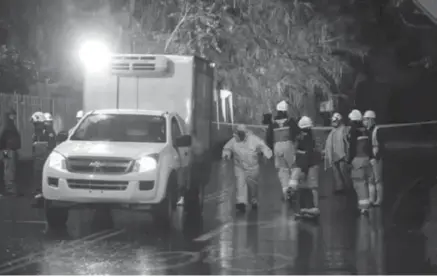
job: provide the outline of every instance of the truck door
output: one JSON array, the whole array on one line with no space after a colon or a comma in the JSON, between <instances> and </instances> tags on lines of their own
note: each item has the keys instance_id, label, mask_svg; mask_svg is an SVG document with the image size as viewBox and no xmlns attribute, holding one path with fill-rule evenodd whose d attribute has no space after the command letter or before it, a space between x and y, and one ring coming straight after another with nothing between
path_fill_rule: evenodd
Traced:
<instances>
[{"instance_id":1,"label":"truck door","mask_svg":"<svg viewBox=\"0 0 437 277\"><path fill-rule=\"evenodd\" d=\"M189 147L175 147L176 152L177 151L179 158L180 163L180 167L178 170L178 182L179 186L183 186L185 185L185 181L188 173L189 161ZM178 121L174 116L171 121L171 125L173 145L175 145L175 139L183 135L183 132L181 131L181 127Z\"/></svg>"}]
</instances>

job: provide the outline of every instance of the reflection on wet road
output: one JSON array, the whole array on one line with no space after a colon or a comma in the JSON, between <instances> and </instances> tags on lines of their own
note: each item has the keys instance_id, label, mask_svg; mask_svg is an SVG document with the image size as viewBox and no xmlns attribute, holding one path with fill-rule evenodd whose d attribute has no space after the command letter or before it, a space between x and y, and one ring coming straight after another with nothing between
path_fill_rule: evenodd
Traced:
<instances>
[{"instance_id":1,"label":"reflection on wet road","mask_svg":"<svg viewBox=\"0 0 437 277\"><path fill-rule=\"evenodd\" d=\"M112 211L112 225L92 210L72 211L66 232L57 234L46 233L42 213L30 208L30 198L5 198L0 200L1 231L0 246L0 274L128 274L282 274L382 274L386 272L384 232L380 210L373 210L368 218L352 218L345 210L345 199L340 196L331 196L330 178L323 178L321 208L322 213L318 223L294 221L292 211L281 202L279 184L271 168L267 170L260 192L261 197L258 211L250 211L244 215L235 216L233 179L229 173L229 165L217 166L217 184L208 187L203 223L183 222L180 209L174 220L174 229L166 232L156 227L147 214L124 211Z\"/></svg>"}]
</instances>

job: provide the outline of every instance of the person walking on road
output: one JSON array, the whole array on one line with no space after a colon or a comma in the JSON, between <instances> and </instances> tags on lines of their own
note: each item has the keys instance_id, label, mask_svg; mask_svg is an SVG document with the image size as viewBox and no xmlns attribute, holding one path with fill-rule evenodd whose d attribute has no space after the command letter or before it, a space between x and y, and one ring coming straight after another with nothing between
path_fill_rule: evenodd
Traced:
<instances>
[{"instance_id":1,"label":"person walking on road","mask_svg":"<svg viewBox=\"0 0 437 277\"><path fill-rule=\"evenodd\" d=\"M290 182L291 182L292 171L295 166L295 160L296 152L294 142L300 131L296 123L293 119L288 117L288 105L284 100L276 106L277 112L273 124L269 125L267 132L271 138L272 137L275 162L275 166L278 172L278 177L280 181L284 200L292 198L293 192Z\"/></svg>"},{"instance_id":2,"label":"person walking on road","mask_svg":"<svg viewBox=\"0 0 437 277\"><path fill-rule=\"evenodd\" d=\"M363 119L363 123L367 130L367 134L371 143L372 147L372 156L370 162L372 167L373 173L373 180L369 184L369 194L370 204L373 206L380 206L383 199L382 169L381 150L381 146L377 138L376 116L375 111L369 110L364 113Z\"/></svg>"},{"instance_id":3,"label":"person walking on road","mask_svg":"<svg viewBox=\"0 0 437 277\"><path fill-rule=\"evenodd\" d=\"M358 198L358 208L361 214L366 215L368 214L368 209L370 204L369 199L369 184L372 179L373 172L370 162L372 155L372 150L370 141L367 132L362 123L363 118L361 112L355 109L349 114L349 118L351 121L351 125L349 135L349 139L348 162L351 167L351 176L354 188Z\"/></svg>"},{"instance_id":4,"label":"person walking on road","mask_svg":"<svg viewBox=\"0 0 437 277\"><path fill-rule=\"evenodd\" d=\"M291 182L293 187L298 189L298 204L296 216L299 217L315 218L320 214L319 205L319 196L318 192L319 182L319 169L318 164L321 158L316 148L316 145L312 131L313 125L311 118L304 116L299 120L298 125L300 131L296 141L296 170L293 170L292 178Z\"/></svg>"},{"instance_id":5,"label":"person walking on road","mask_svg":"<svg viewBox=\"0 0 437 277\"><path fill-rule=\"evenodd\" d=\"M2 127L0 131L0 144L1 158L3 162L3 170L4 176L3 176L5 187L5 193L19 196L21 192L16 182L16 171L18 159L18 151L21 147L21 137L19 132L15 124L16 116L16 110L11 109L5 113L2 122Z\"/></svg>"},{"instance_id":6,"label":"person walking on road","mask_svg":"<svg viewBox=\"0 0 437 277\"><path fill-rule=\"evenodd\" d=\"M228 160L233 156L234 164L234 168L236 179L237 193L236 191L237 202L236 207L238 211L245 212L247 204L251 204L253 209L257 209L258 203L258 190L260 169L258 153L262 153L269 160L272 156L272 152L262 139L253 134L243 125L239 125L235 131L234 137L227 142L222 151L222 158Z\"/></svg>"},{"instance_id":7,"label":"person walking on road","mask_svg":"<svg viewBox=\"0 0 437 277\"><path fill-rule=\"evenodd\" d=\"M325 170L331 168L333 173L334 179L334 191L336 194L343 193L350 185L350 176L349 167L347 163L347 159L348 155L347 151L349 147L348 144L348 137L349 127L344 125L342 116L338 113L334 113L331 119L331 123L333 128L327 138L325 146L325 154L324 158L325 164Z\"/></svg>"}]
</instances>

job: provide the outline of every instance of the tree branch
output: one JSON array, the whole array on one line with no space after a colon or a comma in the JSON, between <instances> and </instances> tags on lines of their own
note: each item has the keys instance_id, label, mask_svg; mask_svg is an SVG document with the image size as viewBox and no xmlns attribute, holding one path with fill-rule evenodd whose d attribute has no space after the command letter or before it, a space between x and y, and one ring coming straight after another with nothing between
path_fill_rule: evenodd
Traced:
<instances>
[{"instance_id":1,"label":"tree branch","mask_svg":"<svg viewBox=\"0 0 437 277\"><path fill-rule=\"evenodd\" d=\"M185 6L185 12L181 19L178 23L175 28L170 35L166 42L164 49L164 52L165 54L170 44L174 37L177 33L179 29L185 21L189 12L191 9L191 7L188 7L188 1Z\"/></svg>"}]
</instances>

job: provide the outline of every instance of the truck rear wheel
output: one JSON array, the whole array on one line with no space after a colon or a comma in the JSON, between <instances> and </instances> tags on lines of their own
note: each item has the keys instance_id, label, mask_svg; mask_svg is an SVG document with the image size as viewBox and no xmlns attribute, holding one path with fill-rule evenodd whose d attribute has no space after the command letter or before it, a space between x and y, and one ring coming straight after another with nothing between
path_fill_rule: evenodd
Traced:
<instances>
[{"instance_id":1,"label":"truck rear wheel","mask_svg":"<svg viewBox=\"0 0 437 277\"><path fill-rule=\"evenodd\" d=\"M58 230L66 227L66 223L67 223L69 215L69 211L68 208L58 207L56 207L52 205L51 201L45 201L45 205L44 206L46 222L49 229L56 230Z\"/></svg>"},{"instance_id":2,"label":"truck rear wheel","mask_svg":"<svg viewBox=\"0 0 437 277\"><path fill-rule=\"evenodd\" d=\"M154 221L161 227L168 229L172 227L173 216L176 209L177 200L176 189L177 185L174 180L169 182L167 189L166 195L164 199L158 206L154 214Z\"/></svg>"}]
</instances>

